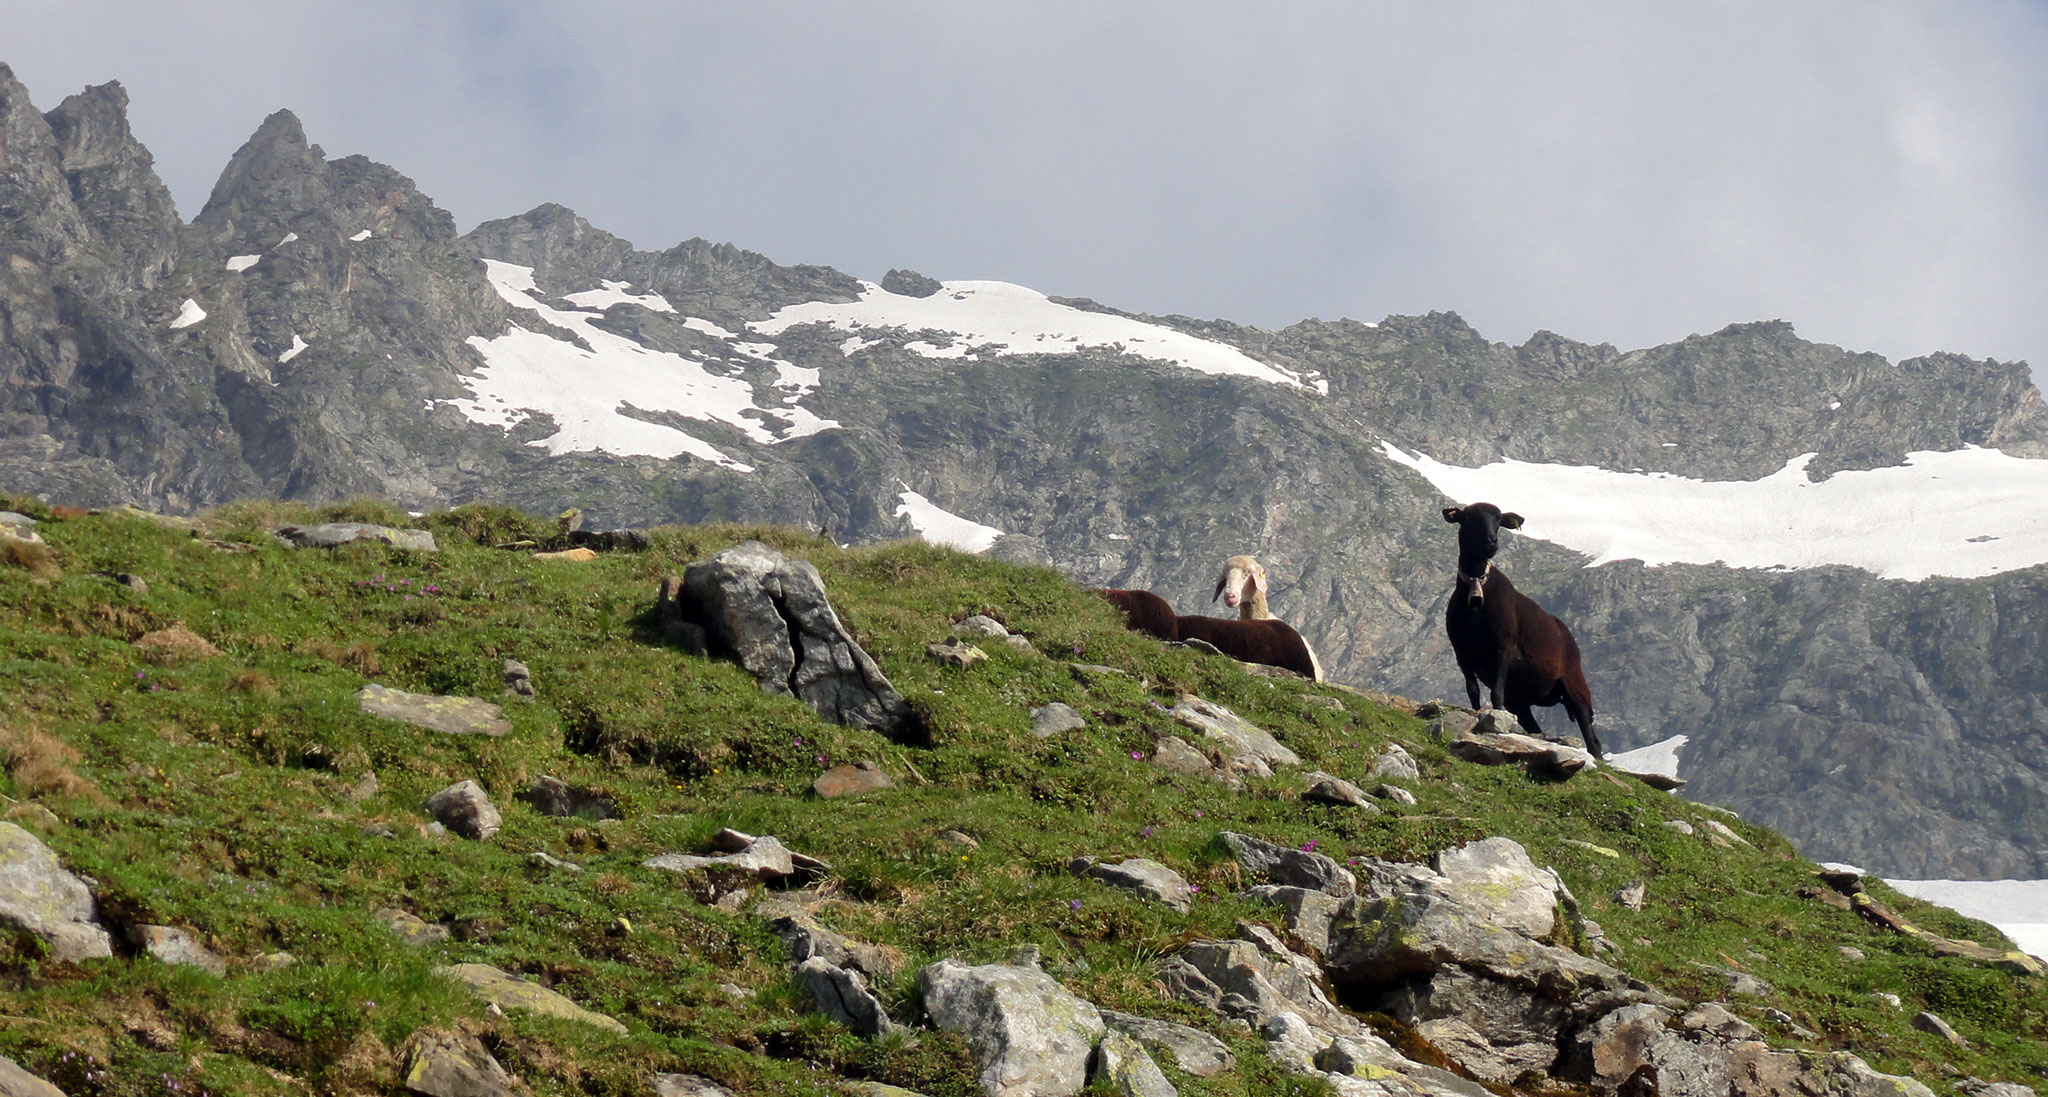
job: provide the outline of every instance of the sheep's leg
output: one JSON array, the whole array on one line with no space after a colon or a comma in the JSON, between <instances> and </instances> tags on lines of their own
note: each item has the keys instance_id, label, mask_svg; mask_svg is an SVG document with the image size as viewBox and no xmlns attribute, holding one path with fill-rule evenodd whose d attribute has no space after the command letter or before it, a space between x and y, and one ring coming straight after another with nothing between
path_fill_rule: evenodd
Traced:
<instances>
[{"instance_id":1,"label":"sheep's leg","mask_svg":"<svg viewBox=\"0 0 2048 1097\"><path fill-rule=\"evenodd\" d=\"M1604 758L1604 753L1593 729L1591 714L1575 701L1567 694L1562 701L1568 715L1578 726L1587 749L1597 758Z\"/></svg>"},{"instance_id":2,"label":"sheep's leg","mask_svg":"<svg viewBox=\"0 0 2048 1097\"><path fill-rule=\"evenodd\" d=\"M1479 680L1475 672L1469 669L1462 668L1471 709L1477 710L1481 708L1481 701Z\"/></svg>"},{"instance_id":3,"label":"sheep's leg","mask_svg":"<svg viewBox=\"0 0 2048 1097\"><path fill-rule=\"evenodd\" d=\"M1527 704L1523 704L1509 709L1516 717L1521 727L1530 735L1541 738L1543 734L1533 714L1533 707Z\"/></svg>"},{"instance_id":4,"label":"sheep's leg","mask_svg":"<svg viewBox=\"0 0 2048 1097\"><path fill-rule=\"evenodd\" d=\"M1497 663L1498 668L1491 686L1491 700L1493 708L1508 708L1505 685L1508 674L1508 668L1509 660L1503 652Z\"/></svg>"}]
</instances>

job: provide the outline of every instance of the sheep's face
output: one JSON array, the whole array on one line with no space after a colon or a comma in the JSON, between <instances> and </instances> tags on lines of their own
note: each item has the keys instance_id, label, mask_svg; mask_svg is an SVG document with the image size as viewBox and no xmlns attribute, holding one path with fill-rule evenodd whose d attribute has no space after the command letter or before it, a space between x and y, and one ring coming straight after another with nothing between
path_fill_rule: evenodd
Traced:
<instances>
[{"instance_id":1,"label":"sheep's face","mask_svg":"<svg viewBox=\"0 0 2048 1097\"><path fill-rule=\"evenodd\" d=\"M1474 564L1490 560L1499 550L1499 529L1519 529L1523 523L1522 517L1512 512L1503 512L1493 504L1481 502L1462 507L1447 507L1442 511L1445 521L1457 525L1461 564Z\"/></svg>"},{"instance_id":2,"label":"sheep's face","mask_svg":"<svg viewBox=\"0 0 2048 1097\"><path fill-rule=\"evenodd\" d=\"M1253 558L1246 556L1236 556L1228 560L1216 586L1212 601L1221 600L1227 607L1236 608L1242 603L1251 599L1256 591L1265 589L1266 577L1263 567Z\"/></svg>"}]
</instances>

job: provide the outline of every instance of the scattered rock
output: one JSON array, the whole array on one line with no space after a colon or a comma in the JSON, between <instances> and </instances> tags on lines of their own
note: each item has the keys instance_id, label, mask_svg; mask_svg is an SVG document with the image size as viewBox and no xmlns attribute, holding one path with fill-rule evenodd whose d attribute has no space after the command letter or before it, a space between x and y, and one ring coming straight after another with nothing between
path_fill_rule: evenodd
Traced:
<instances>
[{"instance_id":1,"label":"scattered rock","mask_svg":"<svg viewBox=\"0 0 2048 1097\"><path fill-rule=\"evenodd\" d=\"M1646 895L1646 882L1638 880L1630 883L1616 892L1614 896L1614 901L1629 910L1640 911L1643 907Z\"/></svg>"},{"instance_id":2,"label":"scattered rock","mask_svg":"<svg viewBox=\"0 0 2048 1097\"><path fill-rule=\"evenodd\" d=\"M1968 1042L1951 1026L1939 1016L1930 1011L1922 1011L1913 1017L1909 1023L1915 1029L1932 1034L1956 1046L1967 1046Z\"/></svg>"},{"instance_id":3,"label":"scattered rock","mask_svg":"<svg viewBox=\"0 0 2048 1097\"><path fill-rule=\"evenodd\" d=\"M1710 833L1731 843L1738 844L1744 847L1753 848L1750 842L1724 824L1715 819L1703 820L1704 825Z\"/></svg>"},{"instance_id":4,"label":"scattered rock","mask_svg":"<svg viewBox=\"0 0 2048 1097\"><path fill-rule=\"evenodd\" d=\"M1284 885L1262 885L1245 892L1247 897L1274 905L1282 912L1288 931L1320 956L1329 951L1330 925L1345 901L1319 890Z\"/></svg>"},{"instance_id":5,"label":"scattered rock","mask_svg":"<svg viewBox=\"0 0 2048 1097\"><path fill-rule=\"evenodd\" d=\"M139 596L147 596L149 592L149 587L146 581L140 576L130 573L110 573L114 582Z\"/></svg>"},{"instance_id":6,"label":"scattered rock","mask_svg":"<svg viewBox=\"0 0 2048 1097\"><path fill-rule=\"evenodd\" d=\"M927 645L926 650L928 654L943 664L958 668L968 668L988 659L987 654L971 644L958 640L949 640L943 643Z\"/></svg>"},{"instance_id":7,"label":"scattered rock","mask_svg":"<svg viewBox=\"0 0 2048 1097\"><path fill-rule=\"evenodd\" d=\"M583 872L583 866L559 859L543 851L535 851L529 854L529 859L545 867L577 873Z\"/></svg>"},{"instance_id":8,"label":"scattered rock","mask_svg":"<svg viewBox=\"0 0 2048 1097\"><path fill-rule=\"evenodd\" d=\"M821 957L814 956L796 965L795 977L798 987L812 999L817 1012L871 1038L885 1035L896 1027L859 973L840 967Z\"/></svg>"},{"instance_id":9,"label":"scattered rock","mask_svg":"<svg viewBox=\"0 0 2048 1097\"><path fill-rule=\"evenodd\" d=\"M1077 710L1061 702L1053 702L1031 711L1033 734L1039 738L1047 738L1066 731L1076 730L1086 726L1086 721Z\"/></svg>"},{"instance_id":10,"label":"scattered rock","mask_svg":"<svg viewBox=\"0 0 2048 1097\"><path fill-rule=\"evenodd\" d=\"M1372 795L1378 798L1388 800L1402 804L1412 806L1418 802L1414 794L1401 786L1389 784L1382 784L1373 790Z\"/></svg>"},{"instance_id":11,"label":"scattered rock","mask_svg":"<svg viewBox=\"0 0 2048 1097\"><path fill-rule=\"evenodd\" d=\"M1302 799L1345 806L1363 808L1375 814L1379 809L1357 785L1336 776L1320 771L1310 771L1306 776L1310 786L1302 793Z\"/></svg>"},{"instance_id":12,"label":"scattered rock","mask_svg":"<svg viewBox=\"0 0 2048 1097\"><path fill-rule=\"evenodd\" d=\"M517 798L531 806L537 813L551 817L574 817L595 820L618 818L621 814L616 800L608 794L594 789L574 787L551 775L542 775L534 778L527 789L517 794Z\"/></svg>"},{"instance_id":13,"label":"scattered rock","mask_svg":"<svg viewBox=\"0 0 2048 1097\"><path fill-rule=\"evenodd\" d=\"M690 566L679 583L663 582L656 620L694 623L702 628L710 645L732 656L753 675L764 691L798 697L826 719L840 724L867 728L900 740L922 734L916 714L846 629L831 607L817 569L807 561L792 561L760 542L749 541Z\"/></svg>"},{"instance_id":14,"label":"scattered rock","mask_svg":"<svg viewBox=\"0 0 2048 1097\"><path fill-rule=\"evenodd\" d=\"M1973 1077L1954 1082L1955 1090L1973 1097L2036 1097L2035 1090L2031 1087L2015 1083L1992 1083Z\"/></svg>"},{"instance_id":15,"label":"scattered rock","mask_svg":"<svg viewBox=\"0 0 2048 1097\"><path fill-rule=\"evenodd\" d=\"M505 689L508 694L524 697L531 697L536 694L531 678L531 670L522 662L509 658L504 661L502 675Z\"/></svg>"},{"instance_id":16,"label":"scattered rock","mask_svg":"<svg viewBox=\"0 0 2048 1097\"><path fill-rule=\"evenodd\" d=\"M357 541L377 541L395 548L428 552L438 551L432 532L421 530L405 530L366 523L343 522L305 526L287 525L274 530L274 535L286 544L298 547L330 548Z\"/></svg>"},{"instance_id":17,"label":"scattered rock","mask_svg":"<svg viewBox=\"0 0 2048 1097\"><path fill-rule=\"evenodd\" d=\"M441 825L460 836L478 841L487 840L498 832L502 821L499 813L480 786L474 780L464 780L437 792L425 802L425 808Z\"/></svg>"},{"instance_id":18,"label":"scattered rock","mask_svg":"<svg viewBox=\"0 0 2048 1097\"><path fill-rule=\"evenodd\" d=\"M1105 1009L1099 1013L1108 1028L1132 1036L1152 1054L1171 1056L1178 1070L1199 1077L1210 1077L1235 1067L1234 1057L1223 1042L1215 1037L1188 1026Z\"/></svg>"},{"instance_id":19,"label":"scattered rock","mask_svg":"<svg viewBox=\"0 0 2048 1097\"><path fill-rule=\"evenodd\" d=\"M1218 777L1223 775L1214 762L1205 754L1177 736L1165 736L1157 744L1149 762L1163 768L1192 775Z\"/></svg>"},{"instance_id":20,"label":"scattered rock","mask_svg":"<svg viewBox=\"0 0 2048 1097\"><path fill-rule=\"evenodd\" d=\"M509 1097L519 1091L514 1080L476 1038L465 1033L423 1029L408 1040L408 1057L404 1081L406 1089L433 1097Z\"/></svg>"},{"instance_id":21,"label":"scattered rock","mask_svg":"<svg viewBox=\"0 0 2048 1097\"><path fill-rule=\"evenodd\" d=\"M223 959L199 942L188 930L163 925L135 925L130 932L137 948L167 965L193 967L217 976L225 976L227 965Z\"/></svg>"},{"instance_id":22,"label":"scattered rock","mask_svg":"<svg viewBox=\"0 0 2048 1097\"><path fill-rule=\"evenodd\" d=\"M409 693L371 682L356 694L362 712L450 734L480 734L493 737L503 736L512 730L512 725L504 717L500 706L477 698Z\"/></svg>"},{"instance_id":23,"label":"scattered rock","mask_svg":"<svg viewBox=\"0 0 2048 1097\"><path fill-rule=\"evenodd\" d=\"M1371 772L1374 777L1393 780L1420 780L1419 766L1408 752L1398 743L1390 743L1375 759Z\"/></svg>"},{"instance_id":24,"label":"scattered rock","mask_svg":"<svg viewBox=\"0 0 2048 1097\"><path fill-rule=\"evenodd\" d=\"M1091 1051L1107 1029L1095 1007L1072 994L1039 968L1002 965L971 966L944 959L922 969L919 974L926 1010L937 1028L963 1035L980 1065L979 1080L985 1093L995 1097L1075 1094L1086 1084Z\"/></svg>"},{"instance_id":25,"label":"scattered rock","mask_svg":"<svg viewBox=\"0 0 2048 1097\"><path fill-rule=\"evenodd\" d=\"M1003 643L1022 654L1036 657L1040 654L1028 638L1014 633L1003 638Z\"/></svg>"},{"instance_id":26,"label":"scattered rock","mask_svg":"<svg viewBox=\"0 0 2048 1097\"><path fill-rule=\"evenodd\" d=\"M1184 914L1191 908L1193 891L1182 876L1162 863L1142 858L1129 858L1118 864L1096 863L1084 870L1087 876L1113 887L1134 892Z\"/></svg>"},{"instance_id":27,"label":"scattered rock","mask_svg":"<svg viewBox=\"0 0 2048 1097\"><path fill-rule=\"evenodd\" d=\"M643 862L645 867L675 872L688 872L702 869L725 868L752 875L766 885L790 879L798 873L798 867L792 854L780 841L771 835L751 838L743 848L727 853L711 856L675 854L658 855ZM822 862L811 859L813 864L822 866Z\"/></svg>"},{"instance_id":28,"label":"scattered rock","mask_svg":"<svg viewBox=\"0 0 2048 1097\"><path fill-rule=\"evenodd\" d=\"M1313 851L1281 846L1242 834L1225 831L1218 838L1246 870L1274 884L1310 888L1340 898L1347 898L1356 893L1357 883L1355 876L1327 856Z\"/></svg>"},{"instance_id":29,"label":"scattered rock","mask_svg":"<svg viewBox=\"0 0 2048 1097\"><path fill-rule=\"evenodd\" d=\"M894 788L895 784L875 761L863 760L855 763L838 766L828 770L813 782L813 789L821 798L838 798Z\"/></svg>"},{"instance_id":30,"label":"scattered rock","mask_svg":"<svg viewBox=\"0 0 2048 1097\"><path fill-rule=\"evenodd\" d=\"M595 560L599 554L589 547L575 547L570 549L548 552L537 552L532 554L532 559L562 562L589 562Z\"/></svg>"},{"instance_id":31,"label":"scattered rock","mask_svg":"<svg viewBox=\"0 0 2048 1097\"><path fill-rule=\"evenodd\" d=\"M998 639L1006 638L1010 633L1004 625L985 615L975 614L962 619L955 625L955 629L960 633Z\"/></svg>"},{"instance_id":32,"label":"scattered rock","mask_svg":"<svg viewBox=\"0 0 2048 1097\"><path fill-rule=\"evenodd\" d=\"M344 793L354 803L363 803L375 797L380 792L380 786L375 774L367 771Z\"/></svg>"},{"instance_id":33,"label":"scattered rock","mask_svg":"<svg viewBox=\"0 0 2048 1097\"><path fill-rule=\"evenodd\" d=\"M504 1010L522 1010L540 1015L580 1021L624 1035L628 1031L625 1025L615 1019L586 1009L550 990L489 965L467 963L436 968L434 972L461 981L482 998Z\"/></svg>"},{"instance_id":34,"label":"scattered rock","mask_svg":"<svg viewBox=\"0 0 2048 1097\"><path fill-rule=\"evenodd\" d=\"M1580 840L1567 838L1562 840L1566 844L1611 859L1619 859L1622 855L1617 851L1611 848Z\"/></svg>"},{"instance_id":35,"label":"scattered rock","mask_svg":"<svg viewBox=\"0 0 2048 1097\"><path fill-rule=\"evenodd\" d=\"M1837 946L1836 950L1839 957L1846 962L1857 963L1866 959L1866 954L1861 950L1852 946Z\"/></svg>"},{"instance_id":36,"label":"scattered rock","mask_svg":"<svg viewBox=\"0 0 2048 1097\"><path fill-rule=\"evenodd\" d=\"M1350 1035L1360 1030L1356 1022L1335 1006L1321 988L1321 974L1313 962L1285 948L1270 932L1240 923L1236 940L1194 940L1161 969L1159 981L1169 996L1261 1029L1279 1013L1295 1013L1311 1027L1330 1035Z\"/></svg>"},{"instance_id":37,"label":"scattered rock","mask_svg":"<svg viewBox=\"0 0 2048 1097\"><path fill-rule=\"evenodd\" d=\"M1790 1014L1780 1009L1767 1007L1762 1011L1765 1018L1772 1023L1780 1026L1797 1038L1810 1041L1819 1039L1818 1034L1798 1024Z\"/></svg>"},{"instance_id":38,"label":"scattered rock","mask_svg":"<svg viewBox=\"0 0 2048 1097\"><path fill-rule=\"evenodd\" d=\"M447 940L451 934L448 928L438 924L428 923L409 912L395 907L384 907L373 912L373 916L383 923L406 944L418 947Z\"/></svg>"},{"instance_id":39,"label":"scattered rock","mask_svg":"<svg viewBox=\"0 0 2048 1097\"><path fill-rule=\"evenodd\" d=\"M1246 721L1224 706L1214 704L1191 694L1184 694L1170 713L1175 722L1200 733L1207 739L1220 745L1227 755L1233 758L1252 758L1266 766L1299 765L1300 758L1262 729Z\"/></svg>"},{"instance_id":40,"label":"scattered rock","mask_svg":"<svg viewBox=\"0 0 2048 1097\"><path fill-rule=\"evenodd\" d=\"M894 950L848 938L821 925L809 913L764 903L756 914L770 915L769 928L787 949L791 963L800 964L813 959L821 959L833 965L857 970L876 981L893 980L900 967L900 958Z\"/></svg>"},{"instance_id":41,"label":"scattered rock","mask_svg":"<svg viewBox=\"0 0 2048 1097\"><path fill-rule=\"evenodd\" d=\"M1693 962L1692 967L1718 975L1723 979L1726 993L1734 997L1765 998L1774 993L1774 988L1766 981L1752 974L1732 968L1697 962Z\"/></svg>"},{"instance_id":42,"label":"scattered rock","mask_svg":"<svg viewBox=\"0 0 2048 1097\"><path fill-rule=\"evenodd\" d=\"M63 869L56 855L31 833L11 823L0 823L0 925L20 929L43 941L55 960L71 962L112 956L111 939L96 920L94 899L84 880Z\"/></svg>"},{"instance_id":43,"label":"scattered rock","mask_svg":"<svg viewBox=\"0 0 2048 1097\"><path fill-rule=\"evenodd\" d=\"M1754 1026L1743 1020L1718 1003L1704 1003L1691 1009L1677 1019L1678 1027L1687 1031L1702 1032L1725 1039L1750 1040L1761 1038L1761 1032Z\"/></svg>"},{"instance_id":44,"label":"scattered rock","mask_svg":"<svg viewBox=\"0 0 2048 1097\"><path fill-rule=\"evenodd\" d=\"M1662 825L1684 835L1691 836L1696 833L1695 828L1685 820L1666 820Z\"/></svg>"},{"instance_id":45,"label":"scattered rock","mask_svg":"<svg viewBox=\"0 0 2048 1097\"><path fill-rule=\"evenodd\" d=\"M1498 717L1507 715L1496 710L1490 710L1473 719L1471 729L1447 733L1445 745L1448 752L1466 761L1486 765L1516 764L1522 767L1534 777L1547 780L1564 780L1595 762L1592 755L1581 749L1515 732L1486 731L1487 726L1500 724ZM1434 726L1450 727L1461 722L1452 719L1463 714L1455 710L1440 717Z\"/></svg>"},{"instance_id":46,"label":"scattered rock","mask_svg":"<svg viewBox=\"0 0 2048 1097\"><path fill-rule=\"evenodd\" d=\"M1090 1082L1097 1086L1107 1086L1110 1091L1123 1097L1177 1097L1177 1091L1166 1078L1137 1039L1121 1031L1110 1029L1096 1048L1089 1073Z\"/></svg>"},{"instance_id":47,"label":"scattered rock","mask_svg":"<svg viewBox=\"0 0 2048 1097\"><path fill-rule=\"evenodd\" d=\"M728 827L715 832L709 841L712 847L722 853L735 854L748 852L760 838ZM830 871L830 865L821 859L791 850L785 850L798 876L816 876Z\"/></svg>"},{"instance_id":48,"label":"scattered rock","mask_svg":"<svg viewBox=\"0 0 2048 1097\"><path fill-rule=\"evenodd\" d=\"M284 969L299 962L296 956L286 951L278 951L260 954L253 958L252 965L259 971L272 972Z\"/></svg>"},{"instance_id":49,"label":"scattered rock","mask_svg":"<svg viewBox=\"0 0 2048 1097\"><path fill-rule=\"evenodd\" d=\"M980 842L970 835L956 829L948 829L937 832L934 836L937 840L971 850L980 848Z\"/></svg>"}]
</instances>

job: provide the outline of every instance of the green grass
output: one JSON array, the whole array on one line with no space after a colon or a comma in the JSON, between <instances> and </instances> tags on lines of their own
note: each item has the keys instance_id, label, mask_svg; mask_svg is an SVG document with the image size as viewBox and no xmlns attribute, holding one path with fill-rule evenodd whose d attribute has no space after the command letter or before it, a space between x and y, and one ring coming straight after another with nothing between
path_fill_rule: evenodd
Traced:
<instances>
[{"instance_id":1,"label":"green grass","mask_svg":"<svg viewBox=\"0 0 2048 1097\"><path fill-rule=\"evenodd\" d=\"M916 967L943 956L990 961L1032 944L1066 985L1098 1004L1214 1028L1214 1019L1159 998L1154 971L1186 941L1271 915L1232 897L1242 880L1215 836L1227 828L1347 856L1421 859L1446 846L1503 833L1555 868L1622 951L1613 962L1674 994L1712 999L1720 985L1694 961L1751 969L1777 988L1769 1003L1879 1066L1946 1087L1950 1072L2025 1082L2048 1069L2048 986L1934 953L1806 898L1813 869L1774 834L1734 822L1756 848L1721 849L1661 825L1720 816L1635 783L1593 774L1556 786L1450 759L1413 718L1323 686L1270 680L1123 631L1107 606L1056 574L907 542L849 551L797 531L723 526L658 530L653 550L564 564L490 546L555 538L554 521L476 506L416 519L368 499L315 512L286 505L238 506L214 515L204 537L118 514L44 524L48 557L0 563L0 803L96 883L109 918L189 927L231 960L226 979L126 956L78 967L50 962L24 934L0 939L0 1050L74 1094L236 1093L397 1093L403 1042L421 1026L468 1028L539 1094L630 1094L650 1071L697 1070L748 1094L831 1092L836 1077L873 1078L938 1097L975 1092L964 1046L944 1034L868 1042L805 1012L775 939L751 916L710 906L688 880L641 867L656 852L698 852L719 826L769 834L832 863L820 916L837 930L896 949L905 963L879 990L900 1018L914 1016ZM656 641L644 616L662 576L748 537L816 563L839 612L930 728L917 746L823 723L801 705L763 693L734 665L686 656ZM1424 767L1417 806L1374 815L1299 800L1299 775L1250 782L1238 793L1132 759L1178 729L1165 713L1183 691L1200 693L1272 731L1311 765L1358 781L1384 743L1402 742ZM530 666L538 696L504 704L514 732L500 739L442 736L360 714L353 695L366 683L500 699L504 658ZM495 1018L432 968L472 960L519 972L628 1025L625 1037L517 1013ZM1162 860L1201 889L1192 913L1180 916L1070 875L1065 863L1079 855ZM289 550L267 537L273 524L319 518L424 525L442 551ZM421 801L464 777L483 783L504 815L504 830L486 844L427 834ZM923 652L969 612L989 613L1032 640L1035 654L989 644L990 660L967 671L941 666ZM513 797L543 772L614 796L624 817L606 822L541 817ZM1173 1076L1186 1095L1316 1091L1263 1062L1254 1040L1230 1037L1245 1068L1214 1080ZM854 800L819 801L808 784L826 765L877 759L899 787ZM132 642L177 624L205 637L220 654L148 662ZM451 938L419 950L400 943L373 915L390 905L451 929ZM1883 898L1934 932L1996 942L1990 928L1879 890ZM1090 726L1043 742L1030 734L1028 709L1054 700L1081 709ZM1940 1012L1972 1042L1954 1050L1905 1024L1920 1007ZM1649 885L1639 913L1610 900L1634 879ZM537 865L534 850L582 865L580 874ZM299 963L266 971L255 958L282 950ZM1113 666L1125 675L1081 677L1073 662ZM143 576L147 595L116 584L110 572ZM937 837L951 828L980 840L966 850ZM62 820L52 827L28 819L31 801ZM364 773L376 774L375 795L352 797ZM1835 954L1846 943L1869 955L1850 965Z\"/></svg>"}]
</instances>

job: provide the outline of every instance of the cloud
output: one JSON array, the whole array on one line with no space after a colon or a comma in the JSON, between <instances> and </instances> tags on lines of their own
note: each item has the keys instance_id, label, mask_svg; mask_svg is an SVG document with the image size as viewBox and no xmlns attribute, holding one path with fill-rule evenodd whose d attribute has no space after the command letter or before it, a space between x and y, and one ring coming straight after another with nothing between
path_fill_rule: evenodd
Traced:
<instances>
[{"instance_id":1,"label":"cloud","mask_svg":"<svg viewBox=\"0 0 2048 1097\"><path fill-rule=\"evenodd\" d=\"M1762 317L1790 319L1806 336L1898 358L1940 349L2048 364L2048 77L2048 10L2024 1L1632 4L1176 4L602 5L218 4L187 10L150 3L77 0L65 5L8 4L10 60L46 108L84 83L118 77L131 88L136 126L190 216L228 156L267 111L289 105L333 156L359 151L402 169L467 225L555 200L650 249L696 234L869 277L899 265L944 278L998 278L1139 310L1219 316L1275 327L1303 317L1456 309L1492 338L1517 342L1539 327L1631 348Z\"/></svg>"}]
</instances>

